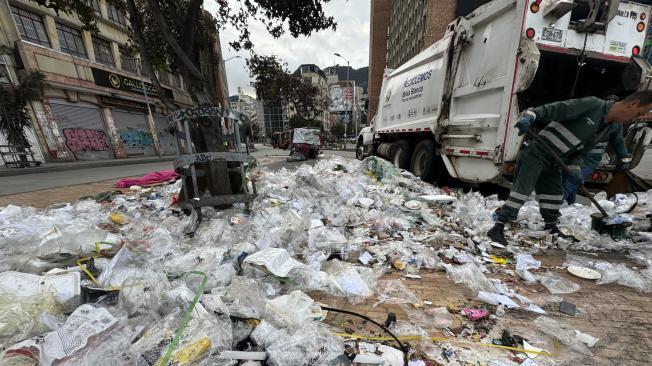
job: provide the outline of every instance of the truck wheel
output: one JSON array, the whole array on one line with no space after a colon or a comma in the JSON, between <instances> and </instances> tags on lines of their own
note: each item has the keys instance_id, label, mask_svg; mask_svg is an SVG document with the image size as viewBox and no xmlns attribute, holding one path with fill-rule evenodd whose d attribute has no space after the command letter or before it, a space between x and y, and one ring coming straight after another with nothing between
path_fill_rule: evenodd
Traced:
<instances>
[{"instance_id":1,"label":"truck wheel","mask_svg":"<svg viewBox=\"0 0 652 366\"><path fill-rule=\"evenodd\" d=\"M357 143L356 148L356 159L361 160L363 160L365 156L364 151L364 147L362 138L360 138Z\"/></svg>"},{"instance_id":2,"label":"truck wheel","mask_svg":"<svg viewBox=\"0 0 652 366\"><path fill-rule=\"evenodd\" d=\"M401 140L394 144L396 146L396 150L392 159L395 166L402 169L409 169L413 149L411 144L406 140Z\"/></svg>"},{"instance_id":3,"label":"truck wheel","mask_svg":"<svg viewBox=\"0 0 652 366\"><path fill-rule=\"evenodd\" d=\"M448 174L442 159L439 155L436 154L435 143L429 140L424 140L417 145L412 156L410 167L410 171L416 176L420 178L424 181L430 183L437 181L437 183L442 184L447 180Z\"/></svg>"}]
</instances>

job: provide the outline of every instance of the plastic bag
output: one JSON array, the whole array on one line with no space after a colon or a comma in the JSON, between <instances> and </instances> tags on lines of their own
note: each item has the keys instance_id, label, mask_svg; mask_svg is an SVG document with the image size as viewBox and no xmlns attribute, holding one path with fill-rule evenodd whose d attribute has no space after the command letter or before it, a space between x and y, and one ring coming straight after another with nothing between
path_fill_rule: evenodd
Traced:
<instances>
[{"instance_id":1,"label":"plastic bag","mask_svg":"<svg viewBox=\"0 0 652 366\"><path fill-rule=\"evenodd\" d=\"M475 293L482 291L492 292L496 290L492 283L490 282L475 263L466 263L462 265L456 266L445 264L443 265L450 279L455 283L462 283Z\"/></svg>"},{"instance_id":2,"label":"plastic bag","mask_svg":"<svg viewBox=\"0 0 652 366\"><path fill-rule=\"evenodd\" d=\"M620 263L604 271L602 275L602 278L597 281L597 284L606 284L615 282L620 285L633 288L646 293L652 292L652 278L647 277L627 267L624 264Z\"/></svg>"},{"instance_id":3,"label":"plastic bag","mask_svg":"<svg viewBox=\"0 0 652 366\"><path fill-rule=\"evenodd\" d=\"M586 335L578 331L563 323L545 316L537 317L534 322L538 329L548 335L556 338L563 343L569 346L574 350L585 355L592 355L592 352L587 347L586 340L592 346L599 340L593 337L588 338Z\"/></svg>"},{"instance_id":4,"label":"plastic bag","mask_svg":"<svg viewBox=\"0 0 652 366\"><path fill-rule=\"evenodd\" d=\"M354 265L349 263L343 262L336 260L332 260L324 263L323 268L324 272L333 277L341 291L340 295L346 296L351 298L360 297L364 298L373 295L377 280L382 276L385 268L379 267L373 268Z\"/></svg>"},{"instance_id":5,"label":"plastic bag","mask_svg":"<svg viewBox=\"0 0 652 366\"><path fill-rule=\"evenodd\" d=\"M430 333L439 329L447 328L452 325L454 318L453 314L449 313L445 307L433 308L422 310L415 310L405 305L401 305L401 307L406 313L410 321L421 326L422 328Z\"/></svg>"},{"instance_id":6,"label":"plastic bag","mask_svg":"<svg viewBox=\"0 0 652 366\"><path fill-rule=\"evenodd\" d=\"M543 274L539 274L535 276L538 281L549 290L551 294L567 294L575 292L581 288L581 286L571 281L552 272L550 272Z\"/></svg>"},{"instance_id":7,"label":"plastic bag","mask_svg":"<svg viewBox=\"0 0 652 366\"><path fill-rule=\"evenodd\" d=\"M244 262L250 264L265 267L269 272L278 277L288 277L289 273L296 268L308 267L304 264L291 257L287 250L282 248L267 248L252 254L245 258Z\"/></svg>"},{"instance_id":8,"label":"plastic bag","mask_svg":"<svg viewBox=\"0 0 652 366\"><path fill-rule=\"evenodd\" d=\"M50 332L21 342L11 347L5 351L4 357L10 357L13 355L28 355L41 365L48 366L58 361L71 355L87 346L90 339L106 332L118 323L119 319L110 313L107 309L95 307L89 304L84 304L77 308L68 318L63 326L55 332ZM75 339L75 342L66 341L71 339Z\"/></svg>"},{"instance_id":9,"label":"plastic bag","mask_svg":"<svg viewBox=\"0 0 652 366\"><path fill-rule=\"evenodd\" d=\"M230 284L225 289L224 299L227 304L230 315L243 318L250 318L261 319L265 312L266 302L266 297L260 281L253 279L240 276L234 276Z\"/></svg>"},{"instance_id":10,"label":"plastic bag","mask_svg":"<svg viewBox=\"0 0 652 366\"><path fill-rule=\"evenodd\" d=\"M167 278L163 272L155 272L151 270L143 270L139 276L131 277L127 279L122 283L118 303L121 308L128 312L130 316L141 314L158 314L164 296L170 288Z\"/></svg>"},{"instance_id":11,"label":"plastic bag","mask_svg":"<svg viewBox=\"0 0 652 366\"><path fill-rule=\"evenodd\" d=\"M340 339L336 338L326 326L317 322L307 321L300 327L293 329L286 335L277 335L266 348L268 356L268 363L275 366L298 365L327 365L343 353L343 345Z\"/></svg>"},{"instance_id":12,"label":"plastic bag","mask_svg":"<svg viewBox=\"0 0 652 366\"><path fill-rule=\"evenodd\" d=\"M290 293L291 294L281 296L267 302L265 310L265 319L276 326L282 327L295 328L307 321L314 320L323 320L323 314L320 306L316 303L308 296L302 292L297 290Z\"/></svg>"},{"instance_id":13,"label":"plastic bag","mask_svg":"<svg viewBox=\"0 0 652 366\"><path fill-rule=\"evenodd\" d=\"M92 228L79 225L70 225L62 227L54 225L52 229L41 237L35 256L39 259L51 262L58 262L65 261L85 253L91 253L95 248L95 242L103 241L108 234L104 231L96 228Z\"/></svg>"},{"instance_id":14,"label":"plastic bag","mask_svg":"<svg viewBox=\"0 0 652 366\"><path fill-rule=\"evenodd\" d=\"M377 289L379 290L378 301L372 306L376 307L380 304L411 304L416 305L421 304L421 300L399 280L385 280L379 281Z\"/></svg>"},{"instance_id":15,"label":"plastic bag","mask_svg":"<svg viewBox=\"0 0 652 366\"><path fill-rule=\"evenodd\" d=\"M25 339L48 331L48 328L41 319L43 314L59 314L61 309L54 294L47 292L26 297L4 292L0 292L0 344L9 345Z\"/></svg>"}]
</instances>

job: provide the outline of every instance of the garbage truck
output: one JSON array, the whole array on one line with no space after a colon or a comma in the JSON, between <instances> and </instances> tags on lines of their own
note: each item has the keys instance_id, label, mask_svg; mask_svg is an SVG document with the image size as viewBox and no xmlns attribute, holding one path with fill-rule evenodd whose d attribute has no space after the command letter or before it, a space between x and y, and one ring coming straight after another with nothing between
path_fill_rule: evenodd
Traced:
<instances>
[{"instance_id":1,"label":"garbage truck","mask_svg":"<svg viewBox=\"0 0 652 366\"><path fill-rule=\"evenodd\" d=\"M611 96L622 97L648 86L651 67L640 55L645 42L651 7L633 2L613 0L494 0L479 7L467 16L458 18L448 25L444 37L396 69L385 71L377 112L369 127L365 127L358 137L356 154L358 158L373 154L388 159L400 168L407 169L425 181L441 183L452 178L475 183L489 182L508 186L515 167L515 161L523 139L514 127L520 113L525 109L554 101L591 96L606 98ZM633 165L637 164L652 136L652 130L643 122L628 133L629 151L634 153ZM599 170L590 178L596 182L606 182L612 179L613 162L606 155Z\"/></svg>"}]
</instances>

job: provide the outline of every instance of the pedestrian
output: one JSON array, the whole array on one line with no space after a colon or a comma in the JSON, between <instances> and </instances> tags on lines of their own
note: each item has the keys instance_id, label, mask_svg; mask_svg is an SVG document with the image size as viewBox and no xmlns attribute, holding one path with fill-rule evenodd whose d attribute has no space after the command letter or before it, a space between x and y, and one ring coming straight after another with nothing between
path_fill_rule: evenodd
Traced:
<instances>
[{"instance_id":1,"label":"pedestrian","mask_svg":"<svg viewBox=\"0 0 652 366\"><path fill-rule=\"evenodd\" d=\"M582 175L584 180L590 177L593 171L600 163L608 145L614 150L617 158L616 168L619 170L629 170L631 159L631 155L628 154L624 140L623 125L616 123L611 123L606 127L608 130L602 140L596 142L595 146L590 151L586 152L584 160L580 166ZM563 175L564 199L568 204L572 204L576 202L576 193L579 186L569 178L568 173L564 172ZM605 100L614 103L620 99L613 94L605 98Z\"/></svg>"},{"instance_id":2,"label":"pedestrian","mask_svg":"<svg viewBox=\"0 0 652 366\"><path fill-rule=\"evenodd\" d=\"M614 103L592 97L556 102L529 109L522 113L515 125L521 135L525 134L535 121L539 121L546 126L538 133L539 141L525 141L517 156L515 175L512 189L504 205L495 212L496 225L486 233L490 239L504 245L508 244L503 234L505 224L516 220L519 210L532 192L536 190L536 197L539 203L540 212L545 222L545 230L562 237L573 238L562 233L557 226L560 215L559 208L563 199L562 168L540 143L545 143L556 152L568 166L568 179L578 186L584 183L580 165L586 156L612 129L611 124L622 124L638 118L652 109L652 91L643 91L633 93L621 101Z\"/></svg>"}]
</instances>

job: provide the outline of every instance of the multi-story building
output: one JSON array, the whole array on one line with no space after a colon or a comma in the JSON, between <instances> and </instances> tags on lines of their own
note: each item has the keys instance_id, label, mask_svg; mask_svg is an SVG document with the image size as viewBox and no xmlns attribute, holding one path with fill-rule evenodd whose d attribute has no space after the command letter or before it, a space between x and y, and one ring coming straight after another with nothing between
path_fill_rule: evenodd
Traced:
<instances>
[{"instance_id":1,"label":"multi-story building","mask_svg":"<svg viewBox=\"0 0 652 366\"><path fill-rule=\"evenodd\" d=\"M328 80L325 73L316 65L312 64L302 64L295 70L294 75L299 75L307 79L315 86L319 89L321 98L329 98L329 87ZM322 126L326 126L328 119L328 111L324 110L317 115L314 119L320 122ZM289 105L289 117L291 117L297 112Z\"/></svg>"},{"instance_id":2,"label":"multi-story building","mask_svg":"<svg viewBox=\"0 0 652 366\"><path fill-rule=\"evenodd\" d=\"M281 102L273 102L264 100L263 103L264 129L265 133L263 138L271 138L273 133L287 130L289 121L288 116L287 105L285 105Z\"/></svg>"},{"instance_id":3,"label":"multi-story building","mask_svg":"<svg viewBox=\"0 0 652 366\"><path fill-rule=\"evenodd\" d=\"M486 0L403 0L399 1L383 0L371 0L369 70L369 119L373 118L377 109L383 74L385 68L396 68L438 40L444 35L447 25L455 19L458 2L467 6L469 2L482 3Z\"/></svg>"},{"instance_id":4,"label":"multi-story building","mask_svg":"<svg viewBox=\"0 0 652 366\"><path fill-rule=\"evenodd\" d=\"M235 110L246 115L252 123L258 126L258 128L262 131L264 127L264 114L263 103L262 101L243 93L241 88L238 86L238 94L229 97L230 105L230 109Z\"/></svg>"},{"instance_id":5,"label":"multi-story building","mask_svg":"<svg viewBox=\"0 0 652 366\"><path fill-rule=\"evenodd\" d=\"M47 83L42 100L31 102L29 112L32 118L33 131L27 131L35 151L46 161L96 160L160 154L165 155L177 153L173 137L167 133L166 115L170 113L160 101L157 91L145 76L140 74L138 56L129 53L127 20L121 11L105 0L88 0L95 9L99 19L97 25L99 32L95 33L83 29L76 16L59 13L26 0L2 0L0 4L0 44L13 48L13 53L3 59L14 79L18 73L38 70L44 74ZM180 76L165 70L158 70L158 76L166 94L181 106L191 106L192 102Z\"/></svg>"}]
</instances>

